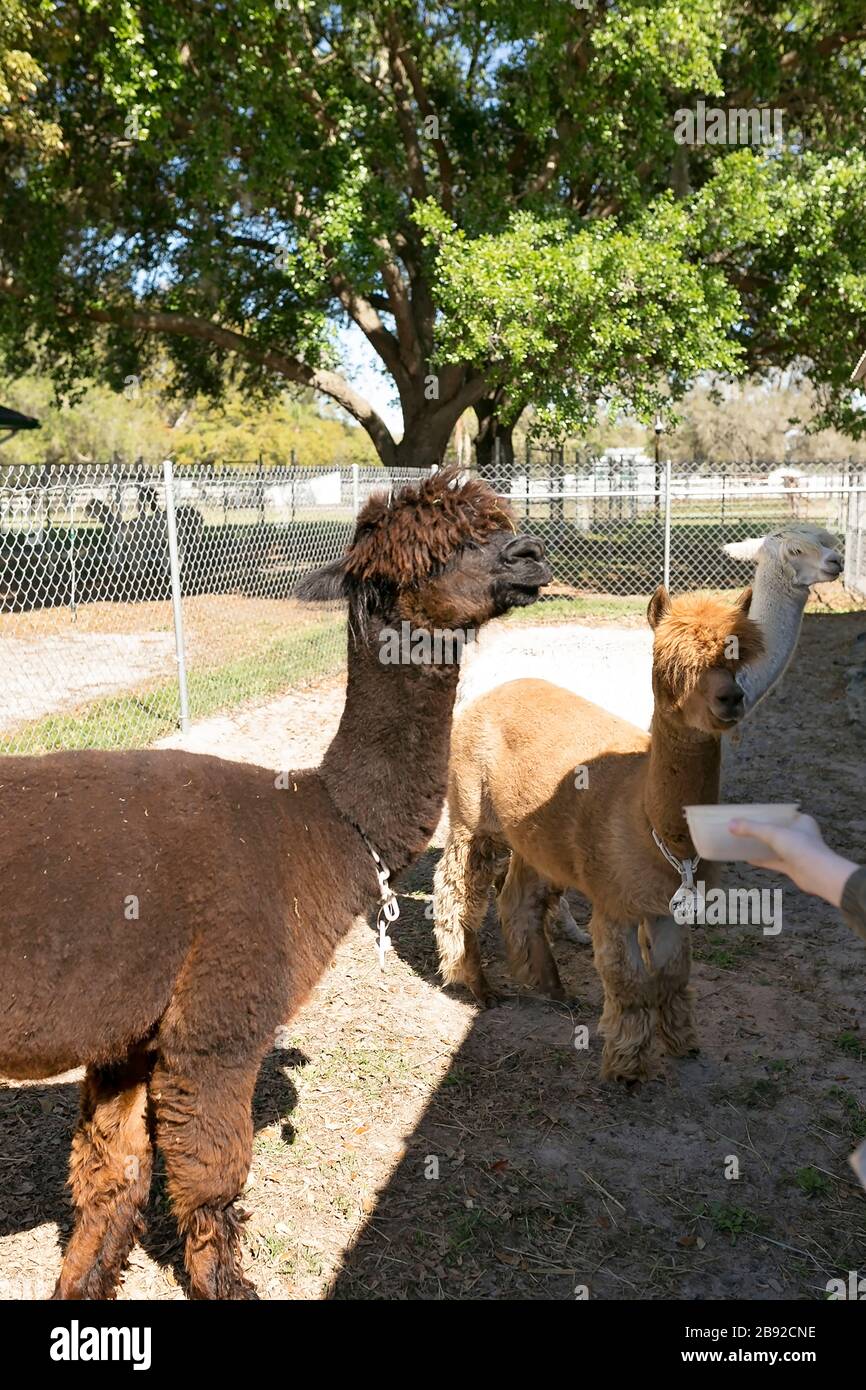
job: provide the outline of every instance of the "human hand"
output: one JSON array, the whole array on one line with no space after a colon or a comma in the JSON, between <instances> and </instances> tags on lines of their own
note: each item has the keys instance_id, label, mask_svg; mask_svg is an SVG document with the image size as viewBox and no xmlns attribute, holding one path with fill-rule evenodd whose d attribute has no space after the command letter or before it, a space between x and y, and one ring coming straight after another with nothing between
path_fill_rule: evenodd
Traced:
<instances>
[{"instance_id":1,"label":"human hand","mask_svg":"<svg viewBox=\"0 0 866 1390\"><path fill-rule=\"evenodd\" d=\"M786 874L802 890L821 897L839 907L845 883L858 866L832 851L823 840L819 826L812 817L800 813L791 824L784 826L748 819L730 821L729 829L734 835L755 837L767 847L767 854L745 861L765 869Z\"/></svg>"}]
</instances>

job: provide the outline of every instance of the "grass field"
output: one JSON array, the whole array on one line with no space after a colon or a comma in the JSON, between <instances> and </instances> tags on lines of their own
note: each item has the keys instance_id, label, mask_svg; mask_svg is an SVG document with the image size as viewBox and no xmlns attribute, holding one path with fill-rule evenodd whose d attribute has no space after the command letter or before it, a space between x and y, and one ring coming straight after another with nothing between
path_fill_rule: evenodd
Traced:
<instances>
[{"instance_id":1,"label":"grass field","mask_svg":"<svg viewBox=\"0 0 866 1390\"><path fill-rule=\"evenodd\" d=\"M191 717L199 720L253 700L264 700L297 683L326 675L342 666L345 622L335 615L324 621L267 641L260 647L243 655L189 671L188 683ZM148 745L177 729L180 704L177 678L151 684L147 687L93 701L77 709L52 714L35 721L22 723L0 736L0 753L43 753L57 749L106 748Z\"/></svg>"}]
</instances>

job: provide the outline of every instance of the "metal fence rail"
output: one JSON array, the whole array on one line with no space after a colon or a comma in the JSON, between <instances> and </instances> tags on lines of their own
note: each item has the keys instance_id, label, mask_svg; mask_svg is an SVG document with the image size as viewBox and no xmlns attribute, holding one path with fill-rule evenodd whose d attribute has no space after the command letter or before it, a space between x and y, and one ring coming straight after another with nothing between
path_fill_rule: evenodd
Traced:
<instances>
[{"instance_id":1,"label":"metal fence rail","mask_svg":"<svg viewBox=\"0 0 866 1390\"><path fill-rule=\"evenodd\" d=\"M69 747L142 746L191 721L338 671L344 661L345 619L341 609L300 604L291 595L299 576L337 556L351 536L355 516L371 492L400 485L419 474L343 465L322 471L274 466L126 468L116 465L0 470L0 752L27 752ZM554 571L556 605L531 612L565 618L592 605L609 615L637 606L665 576L674 589L736 587L747 581L749 569L723 554L722 543L760 534L791 519L813 520L837 533L846 543L846 583L866 597L866 479L852 470L814 470L780 486L744 470L701 476L629 457L572 464L546 453L527 459L528 466L493 480L525 526L544 539Z\"/></svg>"}]
</instances>

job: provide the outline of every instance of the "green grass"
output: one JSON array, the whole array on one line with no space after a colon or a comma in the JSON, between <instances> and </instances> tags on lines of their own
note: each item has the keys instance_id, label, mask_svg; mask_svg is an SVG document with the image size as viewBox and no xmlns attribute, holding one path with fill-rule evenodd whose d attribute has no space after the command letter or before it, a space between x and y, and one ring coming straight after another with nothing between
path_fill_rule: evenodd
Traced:
<instances>
[{"instance_id":1,"label":"green grass","mask_svg":"<svg viewBox=\"0 0 866 1390\"><path fill-rule=\"evenodd\" d=\"M479 1238L496 1228L498 1224L492 1216L483 1210L477 1208L467 1210L451 1222L448 1231L448 1239L451 1250L456 1253L463 1253L476 1244Z\"/></svg>"},{"instance_id":2,"label":"green grass","mask_svg":"<svg viewBox=\"0 0 866 1390\"><path fill-rule=\"evenodd\" d=\"M395 1047L360 1046L354 1047L338 1043L321 1053L315 1062L306 1068L303 1079L303 1088L308 1089L323 1082L345 1085L352 1084L355 1091L371 1099L380 1097L393 1084L406 1080L413 1073L410 1061Z\"/></svg>"},{"instance_id":3,"label":"green grass","mask_svg":"<svg viewBox=\"0 0 866 1390\"><path fill-rule=\"evenodd\" d=\"M840 1104L844 1112L850 1137L855 1140L866 1138L866 1106L862 1105L855 1095L838 1087L832 1087L828 1094Z\"/></svg>"},{"instance_id":4,"label":"green grass","mask_svg":"<svg viewBox=\"0 0 866 1390\"><path fill-rule=\"evenodd\" d=\"M797 1171L793 1180L795 1185L809 1197L828 1194L831 1190L831 1184L827 1177L812 1166L807 1166Z\"/></svg>"},{"instance_id":5,"label":"green grass","mask_svg":"<svg viewBox=\"0 0 866 1390\"><path fill-rule=\"evenodd\" d=\"M866 1039L852 1031L847 1030L840 1033L834 1041L834 1045L839 1051L860 1061L866 1060Z\"/></svg>"},{"instance_id":6,"label":"green grass","mask_svg":"<svg viewBox=\"0 0 866 1390\"><path fill-rule=\"evenodd\" d=\"M758 941L752 937L731 938L717 932L709 932L693 937L693 950L695 958L703 962L712 964L722 969L733 969L745 958L752 954L758 947Z\"/></svg>"},{"instance_id":7,"label":"green grass","mask_svg":"<svg viewBox=\"0 0 866 1390\"><path fill-rule=\"evenodd\" d=\"M252 699L267 699L300 680L321 676L339 668L343 658L340 637L345 621L337 617L268 643L264 648L214 668L190 671L188 678L191 717L199 720ZM179 725L179 699L177 681L171 680L141 692L103 698L74 711L49 715L9 732L0 739L0 753L41 753L58 749L87 749L146 746L173 732Z\"/></svg>"},{"instance_id":8,"label":"green grass","mask_svg":"<svg viewBox=\"0 0 866 1390\"><path fill-rule=\"evenodd\" d=\"M709 1219L714 1229L720 1233L728 1235L733 1245L741 1234L761 1232L765 1224L762 1219L747 1209L727 1205L723 1203L703 1204L698 1214Z\"/></svg>"},{"instance_id":9,"label":"green grass","mask_svg":"<svg viewBox=\"0 0 866 1390\"><path fill-rule=\"evenodd\" d=\"M539 602L531 606L512 610L503 621L513 624L538 624L577 621L586 616L614 619L638 615L645 616L648 599L642 596L628 597L593 596L575 598L563 597L542 598Z\"/></svg>"},{"instance_id":10,"label":"green grass","mask_svg":"<svg viewBox=\"0 0 866 1390\"><path fill-rule=\"evenodd\" d=\"M771 1108L781 1099L782 1089L777 1082L768 1078L757 1078L743 1082L724 1093L724 1088L719 1088L718 1100L729 1099L734 1104L748 1109Z\"/></svg>"}]
</instances>

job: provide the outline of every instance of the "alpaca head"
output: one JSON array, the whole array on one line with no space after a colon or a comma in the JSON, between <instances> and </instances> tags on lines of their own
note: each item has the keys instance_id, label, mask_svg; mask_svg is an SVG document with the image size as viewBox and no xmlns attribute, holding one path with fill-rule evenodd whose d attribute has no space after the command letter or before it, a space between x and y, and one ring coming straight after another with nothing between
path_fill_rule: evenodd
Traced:
<instances>
[{"instance_id":1,"label":"alpaca head","mask_svg":"<svg viewBox=\"0 0 866 1390\"><path fill-rule=\"evenodd\" d=\"M390 624L408 621L416 629L474 628L513 607L534 603L540 588L552 579L540 540L516 533L509 509L483 481L471 480L458 485L452 471L440 471L416 485L405 486L390 499L384 494L371 497L360 513L352 543L341 558L303 578L295 588L296 597L306 600L348 599L354 631L363 633L370 618Z\"/></svg>"},{"instance_id":2,"label":"alpaca head","mask_svg":"<svg viewBox=\"0 0 866 1390\"><path fill-rule=\"evenodd\" d=\"M842 560L837 548L836 538L829 532L811 523L804 522L787 524L763 537L727 544L723 548L726 553L734 558L756 561L759 567L764 563L774 563L791 585L799 589L808 589L812 584L832 581L838 578L842 570Z\"/></svg>"},{"instance_id":3,"label":"alpaca head","mask_svg":"<svg viewBox=\"0 0 866 1390\"><path fill-rule=\"evenodd\" d=\"M740 666L762 654L764 644L759 626L747 616L753 591L749 588L734 603L709 596L688 593L671 599L662 584L655 592L648 606L648 620L654 632L653 657L653 688L657 710L689 728L715 735L732 730L744 713L744 695L735 678Z\"/></svg>"}]
</instances>

